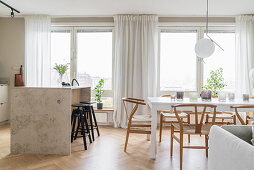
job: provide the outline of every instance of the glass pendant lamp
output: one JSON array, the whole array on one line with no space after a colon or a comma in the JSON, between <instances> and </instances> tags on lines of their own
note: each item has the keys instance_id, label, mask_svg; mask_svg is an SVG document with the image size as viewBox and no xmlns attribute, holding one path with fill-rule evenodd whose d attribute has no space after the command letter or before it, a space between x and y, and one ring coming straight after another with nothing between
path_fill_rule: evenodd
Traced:
<instances>
[{"instance_id":1,"label":"glass pendant lamp","mask_svg":"<svg viewBox=\"0 0 254 170\"><path fill-rule=\"evenodd\" d=\"M197 41L196 45L195 46L195 51L197 56L201 58L205 58L209 57L214 53L215 49L215 45L217 45L220 49L224 51L224 49L213 40L208 34L208 7L209 3L208 5L208 0L207 0L207 4L206 19L206 31L205 33L208 38L203 38Z\"/></svg>"}]
</instances>

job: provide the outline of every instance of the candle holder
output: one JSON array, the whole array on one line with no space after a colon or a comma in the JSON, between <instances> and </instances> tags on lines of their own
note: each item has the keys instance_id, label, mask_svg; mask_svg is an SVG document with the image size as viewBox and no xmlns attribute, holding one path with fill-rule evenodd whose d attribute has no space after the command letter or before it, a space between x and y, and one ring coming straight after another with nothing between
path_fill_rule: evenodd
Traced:
<instances>
[{"instance_id":1,"label":"candle holder","mask_svg":"<svg viewBox=\"0 0 254 170\"><path fill-rule=\"evenodd\" d=\"M235 93L228 93L228 100L230 101L234 101L235 99Z\"/></svg>"},{"instance_id":2,"label":"candle holder","mask_svg":"<svg viewBox=\"0 0 254 170\"><path fill-rule=\"evenodd\" d=\"M226 93L224 92L219 92L219 95L218 100L221 102L225 102L226 100Z\"/></svg>"},{"instance_id":3,"label":"candle holder","mask_svg":"<svg viewBox=\"0 0 254 170\"><path fill-rule=\"evenodd\" d=\"M199 96L200 95L196 92L191 92L190 91L189 96L191 102L196 102L198 100Z\"/></svg>"},{"instance_id":4,"label":"candle holder","mask_svg":"<svg viewBox=\"0 0 254 170\"><path fill-rule=\"evenodd\" d=\"M202 101L211 101L212 93L211 91L203 90L201 93L201 97Z\"/></svg>"},{"instance_id":5,"label":"candle holder","mask_svg":"<svg viewBox=\"0 0 254 170\"><path fill-rule=\"evenodd\" d=\"M249 101L249 94L243 94L243 101Z\"/></svg>"},{"instance_id":6,"label":"candle holder","mask_svg":"<svg viewBox=\"0 0 254 170\"><path fill-rule=\"evenodd\" d=\"M176 92L177 100L183 100L184 94L184 92Z\"/></svg>"}]
</instances>

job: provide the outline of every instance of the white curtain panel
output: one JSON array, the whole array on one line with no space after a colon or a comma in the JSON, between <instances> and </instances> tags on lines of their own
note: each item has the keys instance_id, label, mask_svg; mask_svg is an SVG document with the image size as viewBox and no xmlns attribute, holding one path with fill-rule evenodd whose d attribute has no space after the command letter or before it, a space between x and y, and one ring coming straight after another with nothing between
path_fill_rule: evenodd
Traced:
<instances>
[{"instance_id":1,"label":"white curtain panel","mask_svg":"<svg viewBox=\"0 0 254 170\"><path fill-rule=\"evenodd\" d=\"M253 89L253 83L250 79L249 74L250 68L251 70L254 66L254 15L243 15L236 17L236 93L239 98L243 93L247 93L251 94Z\"/></svg>"},{"instance_id":2,"label":"white curtain panel","mask_svg":"<svg viewBox=\"0 0 254 170\"><path fill-rule=\"evenodd\" d=\"M25 68L26 72L25 76L26 80L26 86L50 86L50 60L51 62L50 55L50 32L51 20L49 16L44 16L38 15L40 16L26 16L25 19Z\"/></svg>"},{"instance_id":3,"label":"white curtain panel","mask_svg":"<svg viewBox=\"0 0 254 170\"><path fill-rule=\"evenodd\" d=\"M115 31L115 36L114 81L114 107L115 111L114 116L114 123L115 127L120 127L125 128L127 125L127 116L123 109L122 97L131 97L145 99L149 96L156 96L157 74L157 56L158 34L157 28L158 22L158 17L155 15L114 15Z\"/></svg>"}]
</instances>

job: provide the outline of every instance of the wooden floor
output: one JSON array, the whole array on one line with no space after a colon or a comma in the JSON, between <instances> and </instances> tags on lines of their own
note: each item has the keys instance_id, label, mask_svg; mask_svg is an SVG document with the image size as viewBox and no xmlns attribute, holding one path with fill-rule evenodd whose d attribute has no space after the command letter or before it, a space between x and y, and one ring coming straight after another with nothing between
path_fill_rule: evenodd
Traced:
<instances>
[{"instance_id":1,"label":"wooden floor","mask_svg":"<svg viewBox=\"0 0 254 170\"><path fill-rule=\"evenodd\" d=\"M100 127L101 135L100 137L96 137L96 141L88 146L88 151L83 150L82 138L77 140L72 144L72 152L71 156L43 155L14 155L10 154L10 129L9 125L2 125L0 128L0 169L9 170L28 170L32 169L41 170L56 170L60 169L87 170L149 170L153 169L160 170L179 170L179 146L177 142L174 142L174 154L172 158L170 157L169 148L170 144L169 140L170 130L165 128L162 142L158 146L157 160L152 160L149 158L150 142L146 140L146 135L130 134L129 144L127 149L127 153L123 152L126 129L117 129L110 127ZM204 150L184 149L183 156L183 170L207 170L207 161ZM193 143L191 144L203 144L204 138L205 137L195 136L191 138Z\"/></svg>"}]
</instances>

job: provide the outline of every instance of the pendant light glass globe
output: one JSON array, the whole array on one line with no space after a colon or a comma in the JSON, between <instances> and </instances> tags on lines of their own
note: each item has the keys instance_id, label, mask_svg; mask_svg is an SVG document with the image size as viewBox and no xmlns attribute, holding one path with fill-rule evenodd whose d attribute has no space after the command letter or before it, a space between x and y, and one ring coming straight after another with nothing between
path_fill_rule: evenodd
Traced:
<instances>
[{"instance_id":1,"label":"pendant light glass globe","mask_svg":"<svg viewBox=\"0 0 254 170\"><path fill-rule=\"evenodd\" d=\"M213 41L212 40L207 38L203 38L203 39L198 40L195 46L195 51L198 57L202 58L206 58L210 56L214 53L215 49L215 46Z\"/></svg>"}]
</instances>

